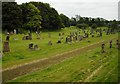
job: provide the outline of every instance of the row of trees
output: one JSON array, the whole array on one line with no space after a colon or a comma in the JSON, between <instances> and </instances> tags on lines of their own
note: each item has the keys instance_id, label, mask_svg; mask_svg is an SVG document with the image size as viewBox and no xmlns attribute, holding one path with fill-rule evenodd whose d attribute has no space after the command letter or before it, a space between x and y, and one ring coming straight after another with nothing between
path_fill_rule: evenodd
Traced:
<instances>
[{"instance_id":1,"label":"row of trees","mask_svg":"<svg viewBox=\"0 0 120 84\"><path fill-rule=\"evenodd\" d=\"M28 30L28 29L32 31L39 31L40 29L45 30L55 30L60 29L66 27L73 26L77 26L79 28L85 28L89 26L92 26L92 28L96 28L97 26L101 27L102 26L106 26L114 28L118 28L117 27L118 22L116 20L112 21L109 21L102 18L97 18L83 17L79 16L81 15L76 15L76 16L71 18L71 19L66 16L67 15L61 14L59 16L58 12L47 3L38 2L34 2L24 3L20 5L19 5L15 2L3 2L2 5L2 26L3 30L7 30L10 31L14 29L23 29Z\"/></svg>"}]
</instances>

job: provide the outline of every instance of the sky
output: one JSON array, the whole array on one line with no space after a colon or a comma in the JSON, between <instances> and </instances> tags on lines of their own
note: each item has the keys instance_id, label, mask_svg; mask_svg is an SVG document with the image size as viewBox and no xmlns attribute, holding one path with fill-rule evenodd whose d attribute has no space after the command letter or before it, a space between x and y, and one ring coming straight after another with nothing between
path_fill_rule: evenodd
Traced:
<instances>
[{"instance_id":1,"label":"sky","mask_svg":"<svg viewBox=\"0 0 120 84\"><path fill-rule=\"evenodd\" d=\"M118 20L118 1L120 0L14 0L19 4L32 1L41 2L48 3L57 10L59 14L62 13L69 17L70 18L76 16L74 15L79 15L83 17L92 17L96 18L99 17L104 18L108 20L112 20L114 19Z\"/></svg>"}]
</instances>

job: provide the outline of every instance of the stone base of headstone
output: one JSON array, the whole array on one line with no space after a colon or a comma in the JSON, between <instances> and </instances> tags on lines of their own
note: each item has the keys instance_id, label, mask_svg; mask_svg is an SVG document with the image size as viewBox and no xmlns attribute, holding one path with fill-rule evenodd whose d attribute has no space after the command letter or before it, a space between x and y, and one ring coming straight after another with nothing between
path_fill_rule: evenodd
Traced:
<instances>
[{"instance_id":1,"label":"stone base of headstone","mask_svg":"<svg viewBox=\"0 0 120 84\"><path fill-rule=\"evenodd\" d=\"M38 45L34 45L34 50L39 50L39 49Z\"/></svg>"},{"instance_id":2,"label":"stone base of headstone","mask_svg":"<svg viewBox=\"0 0 120 84\"><path fill-rule=\"evenodd\" d=\"M3 52L10 52L9 43L10 42L4 42L3 47Z\"/></svg>"},{"instance_id":3,"label":"stone base of headstone","mask_svg":"<svg viewBox=\"0 0 120 84\"><path fill-rule=\"evenodd\" d=\"M36 39L41 39L39 37Z\"/></svg>"}]
</instances>

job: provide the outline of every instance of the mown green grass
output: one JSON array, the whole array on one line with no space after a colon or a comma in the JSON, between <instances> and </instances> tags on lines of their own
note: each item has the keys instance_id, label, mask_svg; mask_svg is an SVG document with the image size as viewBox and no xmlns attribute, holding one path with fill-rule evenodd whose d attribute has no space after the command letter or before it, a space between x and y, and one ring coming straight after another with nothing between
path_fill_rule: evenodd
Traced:
<instances>
[{"instance_id":1,"label":"mown green grass","mask_svg":"<svg viewBox=\"0 0 120 84\"><path fill-rule=\"evenodd\" d=\"M114 47L111 49L107 48L110 47L107 45L105 49L106 53L104 53L104 54L100 52L102 50L99 48L94 49L91 51L87 51L89 52L78 55L74 56L76 57L70 58L58 64L53 65L45 69L34 72L28 74L17 78L17 79L9 81L10 82L85 82L85 79L89 76L97 69L101 66L104 66L87 81L90 82L117 82L118 80L118 66L118 49L115 48L115 41L114 43ZM111 72L109 75L109 71L111 71Z\"/></svg>"},{"instance_id":2,"label":"mown green grass","mask_svg":"<svg viewBox=\"0 0 120 84\"><path fill-rule=\"evenodd\" d=\"M38 59L47 58L52 56L56 56L54 55L65 52L78 48L84 47L89 45L100 41L105 40L111 39L118 36L118 34L108 35L108 36L104 33L102 38L97 37L91 38L93 37L88 38L92 41L89 43L88 44L87 39L82 40L84 41L78 42L74 42L72 45L63 43L65 42L65 38L72 30L72 32L75 31L79 30L75 27L71 27L69 28L65 28L59 31L53 32L51 32L50 31L51 35L51 38L48 38L48 33L50 32L46 32L42 32L41 36L42 38L41 40L35 39L38 37L34 34L36 33L33 33L33 40L27 40L29 41L22 40L23 35L20 34L16 35L12 35L10 38L10 52L8 53L4 53L3 55L2 64L3 62L2 66L3 64L3 69L14 66L14 65L18 66L17 65L28 62ZM38 44L39 47L41 49L36 51L30 50L28 48L28 44L31 42L35 43L33 44ZM63 44L56 44L56 43L59 38L58 34L61 32L64 32L65 34L64 39L62 43ZM54 43L53 44L52 46L48 45L48 41L50 40ZM3 33L3 41L5 40L5 36ZM19 40L13 40L13 38L17 38ZM82 35L83 35L82 31L81 34Z\"/></svg>"}]
</instances>

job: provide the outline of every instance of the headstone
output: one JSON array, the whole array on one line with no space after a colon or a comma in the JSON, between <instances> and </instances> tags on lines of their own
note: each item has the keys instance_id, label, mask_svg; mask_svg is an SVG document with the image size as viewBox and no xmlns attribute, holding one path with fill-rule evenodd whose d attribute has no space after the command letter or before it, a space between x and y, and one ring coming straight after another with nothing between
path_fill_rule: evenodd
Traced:
<instances>
[{"instance_id":1,"label":"headstone","mask_svg":"<svg viewBox=\"0 0 120 84\"><path fill-rule=\"evenodd\" d=\"M29 45L29 49L33 49L33 43L30 43Z\"/></svg>"},{"instance_id":2,"label":"headstone","mask_svg":"<svg viewBox=\"0 0 120 84\"><path fill-rule=\"evenodd\" d=\"M65 43L68 43L68 39L70 38L66 37L66 39Z\"/></svg>"},{"instance_id":3,"label":"headstone","mask_svg":"<svg viewBox=\"0 0 120 84\"><path fill-rule=\"evenodd\" d=\"M34 50L38 50L39 49L38 45L34 45Z\"/></svg>"},{"instance_id":4,"label":"headstone","mask_svg":"<svg viewBox=\"0 0 120 84\"><path fill-rule=\"evenodd\" d=\"M40 36L38 32L36 30L37 39L40 39Z\"/></svg>"},{"instance_id":5,"label":"headstone","mask_svg":"<svg viewBox=\"0 0 120 84\"><path fill-rule=\"evenodd\" d=\"M59 36L61 36L61 33L59 33Z\"/></svg>"},{"instance_id":6,"label":"headstone","mask_svg":"<svg viewBox=\"0 0 120 84\"><path fill-rule=\"evenodd\" d=\"M16 29L14 29L14 34L16 34Z\"/></svg>"},{"instance_id":7,"label":"headstone","mask_svg":"<svg viewBox=\"0 0 120 84\"><path fill-rule=\"evenodd\" d=\"M83 36L79 35L79 37L78 35L79 41L83 40Z\"/></svg>"},{"instance_id":8,"label":"headstone","mask_svg":"<svg viewBox=\"0 0 120 84\"><path fill-rule=\"evenodd\" d=\"M50 40L48 43L48 45L52 45L53 44Z\"/></svg>"},{"instance_id":9,"label":"headstone","mask_svg":"<svg viewBox=\"0 0 120 84\"><path fill-rule=\"evenodd\" d=\"M9 43L10 42L4 42L3 47L3 52L10 52Z\"/></svg>"},{"instance_id":10,"label":"headstone","mask_svg":"<svg viewBox=\"0 0 120 84\"><path fill-rule=\"evenodd\" d=\"M110 42L110 48L112 48L112 39Z\"/></svg>"},{"instance_id":11,"label":"headstone","mask_svg":"<svg viewBox=\"0 0 120 84\"><path fill-rule=\"evenodd\" d=\"M61 43L61 40L58 40L57 43Z\"/></svg>"},{"instance_id":12,"label":"headstone","mask_svg":"<svg viewBox=\"0 0 120 84\"><path fill-rule=\"evenodd\" d=\"M93 37L94 37L93 33L92 36Z\"/></svg>"},{"instance_id":13,"label":"headstone","mask_svg":"<svg viewBox=\"0 0 120 84\"><path fill-rule=\"evenodd\" d=\"M116 40L116 45L119 50L120 46L119 40Z\"/></svg>"},{"instance_id":14,"label":"headstone","mask_svg":"<svg viewBox=\"0 0 120 84\"><path fill-rule=\"evenodd\" d=\"M64 31L62 34L63 35L65 35Z\"/></svg>"},{"instance_id":15,"label":"headstone","mask_svg":"<svg viewBox=\"0 0 120 84\"><path fill-rule=\"evenodd\" d=\"M6 37L6 41L9 41L10 37L8 34Z\"/></svg>"},{"instance_id":16,"label":"headstone","mask_svg":"<svg viewBox=\"0 0 120 84\"><path fill-rule=\"evenodd\" d=\"M10 33L10 35L13 35L14 34L12 30Z\"/></svg>"},{"instance_id":17,"label":"headstone","mask_svg":"<svg viewBox=\"0 0 120 84\"><path fill-rule=\"evenodd\" d=\"M104 53L105 52L104 47L105 49L105 44L104 43L101 45L102 47L101 46L102 50L101 52Z\"/></svg>"}]
</instances>

